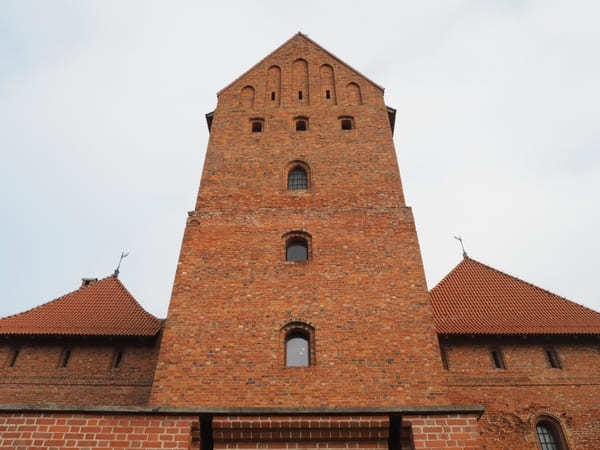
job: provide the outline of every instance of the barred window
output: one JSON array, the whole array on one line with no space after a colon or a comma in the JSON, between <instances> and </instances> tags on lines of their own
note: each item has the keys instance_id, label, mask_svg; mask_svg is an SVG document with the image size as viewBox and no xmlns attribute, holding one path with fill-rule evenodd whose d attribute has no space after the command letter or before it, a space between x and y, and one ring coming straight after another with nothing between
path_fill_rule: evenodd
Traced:
<instances>
[{"instance_id":1,"label":"barred window","mask_svg":"<svg viewBox=\"0 0 600 450\"><path fill-rule=\"evenodd\" d=\"M288 174L288 190L304 190L308 189L308 178L306 170L299 166L295 166Z\"/></svg>"}]
</instances>

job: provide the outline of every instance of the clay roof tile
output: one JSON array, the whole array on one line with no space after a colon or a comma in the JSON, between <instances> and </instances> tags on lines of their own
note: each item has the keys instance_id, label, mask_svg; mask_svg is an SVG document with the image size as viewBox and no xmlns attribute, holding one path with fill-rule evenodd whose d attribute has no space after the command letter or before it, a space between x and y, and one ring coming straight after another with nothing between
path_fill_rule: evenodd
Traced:
<instances>
[{"instance_id":1,"label":"clay roof tile","mask_svg":"<svg viewBox=\"0 0 600 450\"><path fill-rule=\"evenodd\" d=\"M115 335L138 336L154 336L160 329L162 321L145 311L142 307L115 276L109 276L42 305L21 313L0 319L0 335Z\"/></svg>"},{"instance_id":2,"label":"clay roof tile","mask_svg":"<svg viewBox=\"0 0 600 450\"><path fill-rule=\"evenodd\" d=\"M600 334L600 313L594 311L536 286L469 258L465 258L443 279L431 290L430 294L436 327L439 334Z\"/></svg>"}]
</instances>

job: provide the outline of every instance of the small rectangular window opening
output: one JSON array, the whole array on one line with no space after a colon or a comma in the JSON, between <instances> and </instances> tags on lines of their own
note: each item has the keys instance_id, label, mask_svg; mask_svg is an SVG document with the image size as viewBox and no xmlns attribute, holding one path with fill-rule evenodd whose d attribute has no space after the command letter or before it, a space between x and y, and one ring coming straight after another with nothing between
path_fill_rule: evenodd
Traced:
<instances>
[{"instance_id":1,"label":"small rectangular window opening","mask_svg":"<svg viewBox=\"0 0 600 450\"><path fill-rule=\"evenodd\" d=\"M122 362L123 352L122 350L117 350L119 351L116 351L113 362L113 368L117 369L120 368L121 362Z\"/></svg>"},{"instance_id":2,"label":"small rectangular window opening","mask_svg":"<svg viewBox=\"0 0 600 450\"><path fill-rule=\"evenodd\" d=\"M492 351L491 349L491 354L495 368L500 369L505 369L505 366L504 361L500 352L501 351L497 349L493 349Z\"/></svg>"},{"instance_id":3,"label":"small rectangular window opening","mask_svg":"<svg viewBox=\"0 0 600 450\"><path fill-rule=\"evenodd\" d=\"M14 349L10 357L8 367L14 367L17 359L19 355L19 349Z\"/></svg>"},{"instance_id":4,"label":"small rectangular window opening","mask_svg":"<svg viewBox=\"0 0 600 450\"><path fill-rule=\"evenodd\" d=\"M296 131L306 131L307 128L307 124L305 120L296 120Z\"/></svg>"},{"instance_id":5,"label":"small rectangular window opening","mask_svg":"<svg viewBox=\"0 0 600 450\"><path fill-rule=\"evenodd\" d=\"M63 368L67 367L71 354L71 350L69 349L65 349L67 350L64 350L61 356L60 367Z\"/></svg>"},{"instance_id":6,"label":"small rectangular window opening","mask_svg":"<svg viewBox=\"0 0 600 450\"><path fill-rule=\"evenodd\" d=\"M274 91L272 92L271 93L271 101L275 101L276 97L276 95Z\"/></svg>"},{"instance_id":7,"label":"small rectangular window opening","mask_svg":"<svg viewBox=\"0 0 600 450\"><path fill-rule=\"evenodd\" d=\"M253 121L252 124L252 132L262 132L263 130L262 122L260 121Z\"/></svg>"},{"instance_id":8,"label":"small rectangular window opening","mask_svg":"<svg viewBox=\"0 0 600 450\"><path fill-rule=\"evenodd\" d=\"M549 363L551 368L555 368L560 369L562 368L556 352L553 348L551 348L545 350L548 360Z\"/></svg>"},{"instance_id":9,"label":"small rectangular window opening","mask_svg":"<svg viewBox=\"0 0 600 450\"><path fill-rule=\"evenodd\" d=\"M330 90L326 90L326 99L330 99L331 97L331 95Z\"/></svg>"},{"instance_id":10,"label":"small rectangular window opening","mask_svg":"<svg viewBox=\"0 0 600 450\"><path fill-rule=\"evenodd\" d=\"M298 99L301 100L303 99L303 95L302 91L298 91Z\"/></svg>"},{"instance_id":11,"label":"small rectangular window opening","mask_svg":"<svg viewBox=\"0 0 600 450\"><path fill-rule=\"evenodd\" d=\"M342 119L341 122L341 126L342 130L351 130L352 128L352 120L350 119Z\"/></svg>"},{"instance_id":12,"label":"small rectangular window opening","mask_svg":"<svg viewBox=\"0 0 600 450\"><path fill-rule=\"evenodd\" d=\"M442 346L440 347L441 357L442 362L444 370L449 370L448 352L446 347Z\"/></svg>"}]
</instances>

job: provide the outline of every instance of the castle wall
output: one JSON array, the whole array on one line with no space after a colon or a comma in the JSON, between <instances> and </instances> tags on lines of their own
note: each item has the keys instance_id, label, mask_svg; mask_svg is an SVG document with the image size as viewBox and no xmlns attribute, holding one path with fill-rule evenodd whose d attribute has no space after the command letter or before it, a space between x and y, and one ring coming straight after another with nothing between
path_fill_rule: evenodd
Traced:
<instances>
[{"instance_id":1,"label":"castle wall","mask_svg":"<svg viewBox=\"0 0 600 450\"><path fill-rule=\"evenodd\" d=\"M600 440L600 349L598 339L572 336L565 337L473 337L442 337L441 345L445 352L448 364L448 383L450 400L459 403L482 403L485 407L485 412L480 421L482 439L486 449L536 449L537 442L535 426L540 417L548 417L560 424L567 445L572 449L596 449ZM496 369L490 353L490 349L499 349L502 353L506 369ZM552 368L546 353L546 349L555 349L561 368Z\"/></svg>"},{"instance_id":2,"label":"castle wall","mask_svg":"<svg viewBox=\"0 0 600 450\"><path fill-rule=\"evenodd\" d=\"M89 405L139 405L147 402L154 371L158 349L156 338L144 339L79 338L73 337L60 339L47 337L29 338L4 338L0 346L0 403L9 404L44 404ZM62 368L66 350L71 350L66 366ZM116 362L117 352L121 352L120 360ZM16 359L14 352L18 349Z\"/></svg>"}]
</instances>

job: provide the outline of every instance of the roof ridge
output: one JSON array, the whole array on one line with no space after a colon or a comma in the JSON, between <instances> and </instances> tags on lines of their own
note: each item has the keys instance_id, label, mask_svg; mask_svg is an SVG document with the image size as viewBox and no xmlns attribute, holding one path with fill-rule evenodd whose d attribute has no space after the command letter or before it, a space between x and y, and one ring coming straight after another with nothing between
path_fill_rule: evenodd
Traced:
<instances>
[{"instance_id":1,"label":"roof ridge","mask_svg":"<svg viewBox=\"0 0 600 450\"><path fill-rule=\"evenodd\" d=\"M515 276L501 270L495 268L472 258L467 258L475 263L492 270L498 273L520 282L532 287L540 291L565 301L576 305L586 309L596 314L600 314L600 312L594 310L586 306L555 293Z\"/></svg>"},{"instance_id":2,"label":"roof ridge","mask_svg":"<svg viewBox=\"0 0 600 450\"><path fill-rule=\"evenodd\" d=\"M255 64L245 71L231 82L217 92L217 97L224 91L229 88L250 72L262 64L267 59L281 49L295 38L297 37L301 37L317 47L331 57L336 60L361 77L365 79L383 92L386 90L383 87L373 81L369 78L329 51L303 33L299 31L272 51L262 58Z\"/></svg>"},{"instance_id":3,"label":"roof ridge","mask_svg":"<svg viewBox=\"0 0 600 450\"><path fill-rule=\"evenodd\" d=\"M33 307L27 310L16 313L8 316L0 317L0 321L11 318L17 317L31 312L40 308L54 303L62 299L83 289L88 288L107 279L115 276L113 273L89 285L83 286L83 285L78 288L46 302Z\"/></svg>"}]
</instances>

